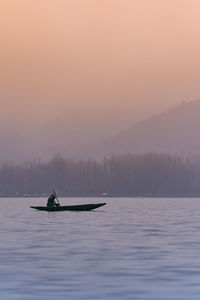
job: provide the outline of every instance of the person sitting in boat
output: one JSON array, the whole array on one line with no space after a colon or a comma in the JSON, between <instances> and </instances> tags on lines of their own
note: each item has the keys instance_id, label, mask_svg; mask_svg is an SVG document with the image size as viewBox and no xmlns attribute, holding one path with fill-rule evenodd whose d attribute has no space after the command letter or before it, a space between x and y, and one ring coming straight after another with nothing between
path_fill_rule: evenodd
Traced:
<instances>
[{"instance_id":1,"label":"person sitting in boat","mask_svg":"<svg viewBox=\"0 0 200 300\"><path fill-rule=\"evenodd\" d=\"M47 203L47 207L53 207L60 206L60 205L58 202L57 204L55 200L56 198L55 194L51 194L48 199Z\"/></svg>"}]
</instances>

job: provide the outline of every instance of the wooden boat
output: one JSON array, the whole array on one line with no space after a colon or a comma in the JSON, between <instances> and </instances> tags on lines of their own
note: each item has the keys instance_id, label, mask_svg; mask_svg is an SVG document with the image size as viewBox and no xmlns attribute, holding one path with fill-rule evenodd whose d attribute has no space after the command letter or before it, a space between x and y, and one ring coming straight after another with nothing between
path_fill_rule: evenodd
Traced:
<instances>
[{"instance_id":1,"label":"wooden boat","mask_svg":"<svg viewBox=\"0 0 200 300\"><path fill-rule=\"evenodd\" d=\"M81 205L63 206L52 207L42 206L31 206L31 208L43 211L66 211L64 210L73 211L89 211L105 205L107 204L105 203L99 203L95 204L87 204Z\"/></svg>"}]
</instances>

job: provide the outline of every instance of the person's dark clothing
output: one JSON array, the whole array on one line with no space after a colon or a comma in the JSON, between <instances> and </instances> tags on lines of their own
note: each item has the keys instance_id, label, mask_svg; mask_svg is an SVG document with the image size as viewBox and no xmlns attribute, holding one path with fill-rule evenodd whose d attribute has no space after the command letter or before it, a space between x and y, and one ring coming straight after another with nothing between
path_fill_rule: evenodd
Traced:
<instances>
[{"instance_id":1,"label":"person's dark clothing","mask_svg":"<svg viewBox=\"0 0 200 300\"><path fill-rule=\"evenodd\" d=\"M55 202L55 197L56 199L55 194L54 196L53 194L49 196L47 203L47 207L52 207L59 206L59 204Z\"/></svg>"}]
</instances>

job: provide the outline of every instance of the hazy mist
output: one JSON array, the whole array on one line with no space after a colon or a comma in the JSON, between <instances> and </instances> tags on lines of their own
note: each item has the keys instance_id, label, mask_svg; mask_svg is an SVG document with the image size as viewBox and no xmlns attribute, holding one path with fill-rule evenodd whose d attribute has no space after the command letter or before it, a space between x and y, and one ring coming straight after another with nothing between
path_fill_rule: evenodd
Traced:
<instances>
[{"instance_id":1,"label":"hazy mist","mask_svg":"<svg viewBox=\"0 0 200 300\"><path fill-rule=\"evenodd\" d=\"M47 157L59 152L71 156L82 149L106 139L131 126L138 121L160 112L184 100L189 101L200 97L200 79L200 20L199 16L200 4L198 0L82 0L2 0L0 14L0 65L0 101L1 105L0 116L0 138L1 142L0 159L20 159Z\"/></svg>"}]
</instances>

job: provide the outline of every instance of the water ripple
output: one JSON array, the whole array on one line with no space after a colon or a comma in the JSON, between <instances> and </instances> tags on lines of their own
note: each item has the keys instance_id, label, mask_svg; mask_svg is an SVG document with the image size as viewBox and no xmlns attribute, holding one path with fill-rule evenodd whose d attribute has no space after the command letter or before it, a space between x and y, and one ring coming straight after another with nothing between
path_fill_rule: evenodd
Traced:
<instances>
[{"instance_id":1,"label":"water ripple","mask_svg":"<svg viewBox=\"0 0 200 300\"><path fill-rule=\"evenodd\" d=\"M150 299L154 300L185 299L191 300L199 299L200 289L200 261L199 257L200 249L200 202L196 199L141 199L114 198L108 199L62 199L63 204L98 202L107 202L105 208L90 212L72 213L74 212L51 213L35 211L29 208L29 205L46 203L46 199L1 199L0 236L0 295L3 300L40 300L68 299L72 300L123 299Z\"/></svg>"}]
</instances>

